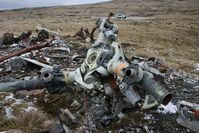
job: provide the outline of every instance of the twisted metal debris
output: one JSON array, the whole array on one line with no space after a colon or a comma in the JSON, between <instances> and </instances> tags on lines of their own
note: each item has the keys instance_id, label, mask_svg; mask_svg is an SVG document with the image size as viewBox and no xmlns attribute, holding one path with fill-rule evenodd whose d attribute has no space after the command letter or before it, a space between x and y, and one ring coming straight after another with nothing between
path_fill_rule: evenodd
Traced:
<instances>
[{"instance_id":1,"label":"twisted metal debris","mask_svg":"<svg viewBox=\"0 0 199 133\"><path fill-rule=\"evenodd\" d=\"M86 95L88 103L85 106L85 114L86 120L85 124L88 128L85 129L89 132L93 131L95 128L99 129L110 124L113 121L117 120L121 117L120 115L124 109L131 108L149 109L153 107L156 107L161 104L166 105L171 101L172 95L169 91L164 88L155 80L152 72L148 69L144 69L140 67L138 63L134 62L130 62L125 56L123 52L121 44L119 43L117 35L118 31L118 26L110 21L111 14L109 17L101 17L96 23L96 27L99 31L98 37L91 47L87 52L86 58L79 68L73 71L65 71L60 69L56 67L52 68L43 68L37 80L27 81L21 81L9 83L0 83L0 92L6 92L15 91L23 89L32 90L30 89L46 88L50 94L54 94L62 92L65 86L74 85L78 86L78 91L82 91ZM71 91L77 91L76 89Z\"/></svg>"}]
</instances>

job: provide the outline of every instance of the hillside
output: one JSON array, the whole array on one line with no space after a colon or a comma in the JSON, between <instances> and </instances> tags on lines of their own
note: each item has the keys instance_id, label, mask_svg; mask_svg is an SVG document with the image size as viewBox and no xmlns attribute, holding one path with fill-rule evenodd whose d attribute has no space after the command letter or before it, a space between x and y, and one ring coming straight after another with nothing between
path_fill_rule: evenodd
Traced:
<instances>
[{"instance_id":1,"label":"hillside","mask_svg":"<svg viewBox=\"0 0 199 133\"><path fill-rule=\"evenodd\" d=\"M101 16L105 16L110 12L116 13L121 12L129 17L126 19L115 19L114 22L120 27L119 36L121 42L128 44L128 47L132 47L126 52L129 58L133 55L137 55L150 57L153 56L158 57L167 62L171 66L179 68L192 73L198 73L194 71L196 66L199 61L199 0L160 0L113 0L115 1L97 4L76 6L68 6L44 8L26 9L22 9L6 11L0 11L0 23L1 27L0 32L0 37L6 32L11 32L17 35L24 31L30 30L35 31L35 26L40 25L46 26L46 27L60 32L64 36L69 34L72 35L82 27L86 27L91 30L96 19Z\"/></svg>"}]
</instances>

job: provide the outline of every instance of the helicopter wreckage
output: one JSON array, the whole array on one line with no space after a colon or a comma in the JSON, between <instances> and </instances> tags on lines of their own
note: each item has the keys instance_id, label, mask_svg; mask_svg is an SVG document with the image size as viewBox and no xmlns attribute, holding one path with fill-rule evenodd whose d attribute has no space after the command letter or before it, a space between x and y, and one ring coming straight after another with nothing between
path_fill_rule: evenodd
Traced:
<instances>
[{"instance_id":1,"label":"helicopter wreckage","mask_svg":"<svg viewBox=\"0 0 199 133\"><path fill-rule=\"evenodd\" d=\"M13 92L21 90L30 90L46 88L50 94L59 94L71 92L79 93L80 97L80 102L83 102L82 106L78 106L77 112L81 112L83 109L85 120L80 121L81 118L78 114L74 115L67 109L60 109L60 115L64 114L64 118L60 116L59 131L65 132L72 128L62 121L63 119L67 119L76 125L80 125L84 122L84 130L87 132L91 132L102 129L115 121L117 121L123 117L123 112L127 110L145 110L158 107L160 105L166 106L172 100L172 94L157 81L157 77L160 78L164 75L157 69L151 66L146 62L140 65L139 58L135 58L132 62L124 55L122 47L118 39L118 26L110 21L112 14L107 17L101 17L96 23L94 30L99 29L99 33L95 42L91 36L92 46L87 51L84 61L76 69L72 70L61 69L56 66L52 67L24 57L19 57L20 59L29 63L36 64L42 68L38 76L33 80L29 80L9 82L4 82L0 83L0 92ZM191 122L183 122L183 106L194 107L186 103L179 103L179 113L181 114L177 121L182 124L184 124L189 128L191 127L194 131L198 132L199 130L196 125L199 124L197 117L193 126ZM49 45L55 45L57 40L53 40L42 45L42 47ZM197 112L198 108L190 109ZM36 46L32 46L34 50ZM189 109L185 108L187 112ZM14 56L19 54L13 54ZM51 130L57 130L56 128Z\"/></svg>"}]
</instances>

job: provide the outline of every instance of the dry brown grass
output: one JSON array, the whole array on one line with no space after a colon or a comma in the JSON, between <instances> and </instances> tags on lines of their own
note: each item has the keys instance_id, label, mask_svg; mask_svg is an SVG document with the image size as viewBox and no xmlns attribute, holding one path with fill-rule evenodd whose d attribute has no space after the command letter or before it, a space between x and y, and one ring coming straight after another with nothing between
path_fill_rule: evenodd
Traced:
<instances>
[{"instance_id":1,"label":"dry brown grass","mask_svg":"<svg viewBox=\"0 0 199 133\"><path fill-rule=\"evenodd\" d=\"M52 123L48 123L46 122L50 121L48 116L42 112L38 111L34 111L36 112L24 113L22 113L18 114L15 118L11 119L5 119L1 121L0 122L0 131L8 130L13 129L18 129L24 132L25 133L31 133L35 131L39 131L45 129L50 129L52 125L53 121L50 122Z\"/></svg>"},{"instance_id":2,"label":"dry brown grass","mask_svg":"<svg viewBox=\"0 0 199 133\"><path fill-rule=\"evenodd\" d=\"M91 30L94 25L96 19L100 16L106 16L110 11L114 12L122 11L128 16L146 16L152 19L140 20L135 20L131 19L125 20L114 20L120 28L119 37L121 42L130 43L132 50L126 49L125 50L129 57L133 55L148 56L156 56L167 62L170 66L174 66L180 69L193 73L195 65L199 62L199 0L168 0L163 1L151 0L115 0L111 2L91 5L75 6L68 6L48 8L29 9L0 12L0 23L1 27L0 32L0 36L6 32L13 32L18 36L22 31L33 30L36 25L43 25L51 29L58 31L64 36L69 34L72 35L82 27L87 27Z\"/></svg>"}]
</instances>

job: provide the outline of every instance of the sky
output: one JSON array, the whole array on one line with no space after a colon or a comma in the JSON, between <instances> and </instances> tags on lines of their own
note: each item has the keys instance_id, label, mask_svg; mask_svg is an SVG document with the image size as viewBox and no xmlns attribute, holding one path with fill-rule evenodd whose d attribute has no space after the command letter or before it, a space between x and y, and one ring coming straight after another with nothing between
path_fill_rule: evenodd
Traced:
<instances>
[{"instance_id":1,"label":"sky","mask_svg":"<svg viewBox=\"0 0 199 133\"><path fill-rule=\"evenodd\" d=\"M1 11L3 9L15 9L19 8L36 7L40 7L51 6L68 5L75 5L84 4L95 3L100 2L109 1L111 0L0 0L0 7Z\"/></svg>"}]
</instances>

